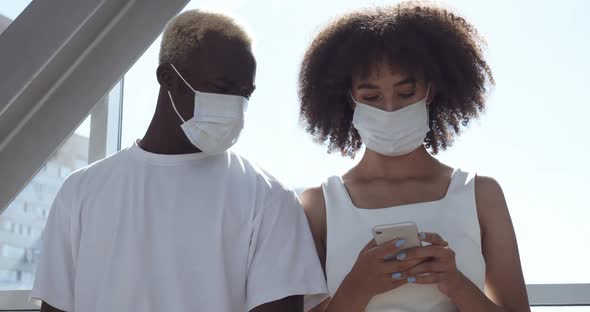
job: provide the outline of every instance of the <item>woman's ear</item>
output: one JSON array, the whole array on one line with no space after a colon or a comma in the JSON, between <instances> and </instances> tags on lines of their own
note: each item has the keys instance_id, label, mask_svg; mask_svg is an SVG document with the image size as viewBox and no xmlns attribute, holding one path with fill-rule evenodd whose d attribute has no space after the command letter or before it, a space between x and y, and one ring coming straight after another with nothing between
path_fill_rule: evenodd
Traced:
<instances>
[{"instance_id":1,"label":"woman's ear","mask_svg":"<svg viewBox=\"0 0 590 312\"><path fill-rule=\"evenodd\" d=\"M347 91L347 96L350 107L353 111L355 110L356 106L356 104L354 96L351 90Z\"/></svg>"},{"instance_id":2,"label":"woman's ear","mask_svg":"<svg viewBox=\"0 0 590 312\"><path fill-rule=\"evenodd\" d=\"M433 101L436 94L436 88L434 84L432 83L429 84L429 88L428 95L426 101L427 106L430 106L432 102Z\"/></svg>"}]
</instances>

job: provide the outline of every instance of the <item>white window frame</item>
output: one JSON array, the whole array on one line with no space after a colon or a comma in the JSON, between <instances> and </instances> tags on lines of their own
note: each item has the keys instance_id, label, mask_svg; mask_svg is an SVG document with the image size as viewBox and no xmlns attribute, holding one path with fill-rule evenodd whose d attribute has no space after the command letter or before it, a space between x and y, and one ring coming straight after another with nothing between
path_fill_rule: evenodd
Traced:
<instances>
[{"instance_id":1,"label":"white window frame","mask_svg":"<svg viewBox=\"0 0 590 312\"><path fill-rule=\"evenodd\" d=\"M526 286L531 306L590 306L590 284L531 284Z\"/></svg>"},{"instance_id":2,"label":"white window frame","mask_svg":"<svg viewBox=\"0 0 590 312\"><path fill-rule=\"evenodd\" d=\"M162 31L166 23L187 4L189 0L83 0L53 0L49 1L33 1L0 36L0 71L12 74L0 84L0 172L12 179L0 179L0 210L4 209L82 121L103 96L127 71L135 61ZM66 7L68 14L63 14Z\"/></svg>"}]
</instances>

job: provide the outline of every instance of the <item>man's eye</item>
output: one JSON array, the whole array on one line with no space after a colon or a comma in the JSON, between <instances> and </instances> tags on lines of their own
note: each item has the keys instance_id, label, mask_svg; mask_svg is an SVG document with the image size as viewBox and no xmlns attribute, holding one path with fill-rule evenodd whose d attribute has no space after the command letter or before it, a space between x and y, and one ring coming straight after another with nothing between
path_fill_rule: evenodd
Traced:
<instances>
[{"instance_id":1,"label":"man's eye","mask_svg":"<svg viewBox=\"0 0 590 312\"><path fill-rule=\"evenodd\" d=\"M244 97L249 100L253 92L254 91L250 88L243 88L238 94Z\"/></svg>"},{"instance_id":2,"label":"man's eye","mask_svg":"<svg viewBox=\"0 0 590 312\"><path fill-rule=\"evenodd\" d=\"M224 93L228 91L228 90L227 86L222 85L213 83L208 83L207 85L210 90L215 93Z\"/></svg>"}]
</instances>

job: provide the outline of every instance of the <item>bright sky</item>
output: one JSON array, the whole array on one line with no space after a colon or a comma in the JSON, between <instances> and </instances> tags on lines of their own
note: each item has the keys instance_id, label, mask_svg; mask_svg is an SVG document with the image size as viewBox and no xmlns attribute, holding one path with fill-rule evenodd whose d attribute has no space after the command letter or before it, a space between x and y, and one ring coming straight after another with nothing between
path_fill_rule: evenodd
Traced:
<instances>
[{"instance_id":1,"label":"bright sky","mask_svg":"<svg viewBox=\"0 0 590 312\"><path fill-rule=\"evenodd\" d=\"M525 275L528 283L590 283L590 270L587 266L590 252L585 241L590 235L590 205L585 195L590 188L590 168L587 164L588 147L585 134L590 132L590 102L585 94L590 66L586 59L590 52L590 22L585 13L590 11L590 2L582 0L564 0L556 2L498 0L494 1L450 0L444 3L452 6L475 25L488 42L487 58L492 68L497 85L489 97L487 112L464 133L450 150L438 157L449 164L495 177L503 185L518 236ZM284 182L294 187L319 185L327 176L345 173L355 162L336 155L327 155L324 147L315 144L298 123L298 102L296 92L298 68L305 50L319 27L339 14L359 7L397 3L393 1L344 0L336 1L284 0L261 0L248 3L244 0L204 0L191 2L186 9L200 8L213 9L232 14L246 23L255 38L255 54L258 61L257 90L251 99L244 132L235 150L257 162ZM159 37L125 76L122 146L128 146L137 138L142 137L153 114L159 87L155 78L159 45ZM20 4L30 1L12 0L7 9L4 3L0 5L0 12L10 17L18 15Z\"/></svg>"},{"instance_id":2,"label":"bright sky","mask_svg":"<svg viewBox=\"0 0 590 312\"><path fill-rule=\"evenodd\" d=\"M590 28L590 23L582 13L590 10L590 1L560 1L558 5L542 5L537 1L486 1L459 0L448 2L468 18L488 41L487 55L498 84L489 97L487 113L468 129L450 150L440 155L440 159L450 164L497 178L504 188L518 234L527 283L590 283L590 271L585 264L590 257L590 250L579 246L580 240L590 236L587 220L590 216L590 208L585 193L590 187L590 168L585 161L589 150L587 144L579 144L590 129L586 118L590 113L590 100L583 96L590 67L585 58L590 52L587 38ZM351 0L329 1L291 1L269 0L253 2L208 0L191 2L186 9L199 8L213 9L233 14L246 22L255 39L255 53L258 60L257 89L250 102L245 131L235 149L257 162L283 181L295 187L319 185L327 176L344 173L355 162L337 155L326 155L325 148L314 143L298 123L298 102L296 92L298 69L303 53L319 27L338 14L364 6L396 3L392 1L367 1ZM155 77L159 40L156 41L125 76L123 147L142 136L153 114L158 87ZM555 263L569 263L557 269Z\"/></svg>"}]
</instances>

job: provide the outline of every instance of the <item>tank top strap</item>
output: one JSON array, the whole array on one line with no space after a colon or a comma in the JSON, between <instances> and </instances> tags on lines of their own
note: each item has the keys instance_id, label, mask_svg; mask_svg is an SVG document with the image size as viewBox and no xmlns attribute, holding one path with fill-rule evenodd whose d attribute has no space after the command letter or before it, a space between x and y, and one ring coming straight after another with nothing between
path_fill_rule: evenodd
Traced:
<instances>
[{"instance_id":1,"label":"tank top strap","mask_svg":"<svg viewBox=\"0 0 590 312\"><path fill-rule=\"evenodd\" d=\"M459 168L456 168L453 173L451 179L448 189L447 193L450 194L460 191L465 190L471 191L472 189L474 194L474 182L476 174L464 171Z\"/></svg>"},{"instance_id":2,"label":"tank top strap","mask_svg":"<svg viewBox=\"0 0 590 312\"><path fill-rule=\"evenodd\" d=\"M326 203L327 210L329 206L342 207L344 203L348 206L350 199L348 192L346 189L340 176L332 176L325 181L322 185L324 196Z\"/></svg>"},{"instance_id":3,"label":"tank top strap","mask_svg":"<svg viewBox=\"0 0 590 312\"><path fill-rule=\"evenodd\" d=\"M353 205L347 190L340 176L334 176L327 179L322 185L324 196L326 212L326 222L328 230L328 238L329 240L331 235L340 233L341 231L345 231L348 227L353 225L357 222L359 217L358 213Z\"/></svg>"},{"instance_id":4,"label":"tank top strap","mask_svg":"<svg viewBox=\"0 0 590 312\"><path fill-rule=\"evenodd\" d=\"M464 237L472 241L479 251L481 252L481 233L476 204L475 183L476 173L472 172L467 172L460 169L456 169L449 188L445 201L453 211L451 214L461 220L461 224L456 226L466 233Z\"/></svg>"},{"instance_id":5,"label":"tank top strap","mask_svg":"<svg viewBox=\"0 0 590 312\"><path fill-rule=\"evenodd\" d=\"M341 181L341 177L337 176L332 176L322 183L322 188L324 192L324 196L328 198L328 195L337 196L341 196L341 186L342 182Z\"/></svg>"}]
</instances>

